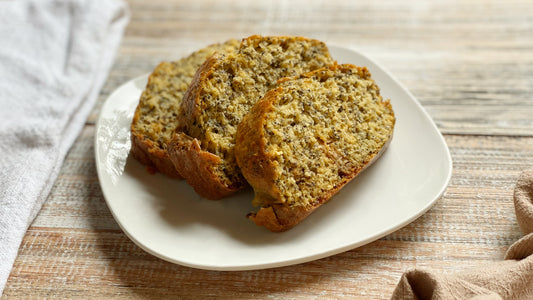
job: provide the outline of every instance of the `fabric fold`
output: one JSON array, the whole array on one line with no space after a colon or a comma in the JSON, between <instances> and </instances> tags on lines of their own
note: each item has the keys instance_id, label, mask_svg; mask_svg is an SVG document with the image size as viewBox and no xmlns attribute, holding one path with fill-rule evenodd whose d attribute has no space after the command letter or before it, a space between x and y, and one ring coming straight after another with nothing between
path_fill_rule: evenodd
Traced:
<instances>
[{"instance_id":1,"label":"fabric fold","mask_svg":"<svg viewBox=\"0 0 533 300\"><path fill-rule=\"evenodd\" d=\"M503 261L492 263L453 274L441 274L430 270L418 269L410 270L403 274L390 299L508 299L533 299L533 170L522 172L517 181L514 192L514 203L517 220L522 231L525 235L509 247Z\"/></svg>"},{"instance_id":2,"label":"fabric fold","mask_svg":"<svg viewBox=\"0 0 533 300\"><path fill-rule=\"evenodd\" d=\"M48 196L68 151L81 131L107 77L129 18L129 11L126 3L120 0L93 1L89 0L23 0L0 2L0 37L3 43L0 52L0 153L0 210L0 294L4 287L26 230L37 214Z\"/></svg>"}]
</instances>

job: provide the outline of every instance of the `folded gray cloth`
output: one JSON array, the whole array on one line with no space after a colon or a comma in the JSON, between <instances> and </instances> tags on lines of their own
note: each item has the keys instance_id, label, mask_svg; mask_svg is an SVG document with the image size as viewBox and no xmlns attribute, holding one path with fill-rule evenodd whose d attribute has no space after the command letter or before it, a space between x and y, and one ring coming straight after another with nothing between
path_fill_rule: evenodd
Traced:
<instances>
[{"instance_id":1,"label":"folded gray cloth","mask_svg":"<svg viewBox=\"0 0 533 300\"><path fill-rule=\"evenodd\" d=\"M94 1L90 0L59 0L55 1L41 0L22 1L0 1L0 108L0 295L3 290L25 232L46 199L57 176L66 154L81 130L97 98L111 66L129 17L127 5L119 0Z\"/></svg>"},{"instance_id":2,"label":"folded gray cloth","mask_svg":"<svg viewBox=\"0 0 533 300\"><path fill-rule=\"evenodd\" d=\"M513 244L508 250L505 256L505 260L482 266L478 268L453 274L441 274L430 270L416 269L406 272L402 277L393 294L392 299L510 299L533 299L533 170L522 172L517 182L514 193L514 200L516 216L520 227L525 236Z\"/></svg>"}]
</instances>

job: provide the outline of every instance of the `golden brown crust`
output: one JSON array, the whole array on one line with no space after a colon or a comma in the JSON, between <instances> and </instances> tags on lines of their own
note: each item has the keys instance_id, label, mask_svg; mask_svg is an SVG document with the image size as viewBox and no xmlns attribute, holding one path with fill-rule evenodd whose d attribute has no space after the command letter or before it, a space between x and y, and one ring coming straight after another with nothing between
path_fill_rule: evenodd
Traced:
<instances>
[{"instance_id":1,"label":"golden brown crust","mask_svg":"<svg viewBox=\"0 0 533 300\"><path fill-rule=\"evenodd\" d=\"M254 221L256 225L265 227L273 232L281 232L289 230L299 223L322 204L311 207L290 207L282 205L274 205L260 208L258 212L251 213L247 216L250 220Z\"/></svg>"},{"instance_id":2,"label":"golden brown crust","mask_svg":"<svg viewBox=\"0 0 533 300\"><path fill-rule=\"evenodd\" d=\"M262 131L258 129L263 127L266 118L266 114L272 109L272 103L277 95L281 92L282 88L278 87L267 92L264 97L255 104L247 115L246 115L238 126L236 139L235 154L237 162L241 170L245 172L247 181L253 183L255 193L264 197L268 197L273 201L278 198L279 192L274 185L275 177L273 162L269 154L264 151L266 146ZM275 195L273 197L268 195Z\"/></svg>"},{"instance_id":3,"label":"golden brown crust","mask_svg":"<svg viewBox=\"0 0 533 300\"><path fill-rule=\"evenodd\" d=\"M176 170L171 161L169 157L167 152L163 151L161 148L154 146L152 141L141 136L131 134L131 148L130 152L133 156L137 160L148 167L150 172L158 171L172 178L181 179L184 177Z\"/></svg>"},{"instance_id":4,"label":"golden brown crust","mask_svg":"<svg viewBox=\"0 0 533 300\"><path fill-rule=\"evenodd\" d=\"M349 174L345 174L340 182L308 206L293 206L280 202L279 191L275 185L276 177L271 156L266 150L266 141L263 130L267 114L273 110L274 103L279 95L284 92L281 86L268 92L250 111L238 126L235 151L237 162L246 179L254 189L255 197L254 202L263 205L258 211L251 213L247 216L259 226L263 226L273 232L282 232L290 229L302 221L316 209L331 199L331 197L363 171L371 165L385 152L392 138L392 132L386 143L379 151L369 156L366 161ZM346 64L328 67L333 70L339 68L357 68L363 78L371 78L368 69ZM280 83L300 77L310 78L321 69L292 78L280 79ZM393 115L392 108L388 100L381 103L390 110Z\"/></svg>"},{"instance_id":5,"label":"golden brown crust","mask_svg":"<svg viewBox=\"0 0 533 300\"><path fill-rule=\"evenodd\" d=\"M175 166L179 166L180 173L184 175L188 184L192 186L199 195L211 200L218 200L243 188L242 186L228 186L221 181L214 171L220 165L220 158L212 153L202 150L197 139L194 139L181 132L177 132L171 141L168 150L170 159Z\"/></svg>"},{"instance_id":6,"label":"golden brown crust","mask_svg":"<svg viewBox=\"0 0 533 300\"><path fill-rule=\"evenodd\" d=\"M186 178L188 184L192 186L199 195L211 200L218 200L243 188L244 185L228 186L222 182L215 172L221 160L219 157L209 152L202 150L199 141L182 132L184 128L182 125L178 130L168 145L168 150L170 159L176 170ZM206 60L198 69L185 95L180 116L179 124L187 124L192 115L199 112L194 108L199 102L199 90L198 85L209 77L213 70L220 61L221 56L216 53Z\"/></svg>"},{"instance_id":7,"label":"golden brown crust","mask_svg":"<svg viewBox=\"0 0 533 300\"><path fill-rule=\"evenodd\" d=\"M182 104L180 108L179 121L179 126L177 129L178 132L186 131L190 122L195 119L200 112L197 108L201 102L200 98L201 96L201 92L200 85L210 77L214 70L221 62L223 56L217 53L215 53L207 58L201 66L197 70L184 96Z\"/></svg>"},{"instance_id":8,"label":"golden brown crust","mask_svg":"<svg viewBox=\"0 0 533 300\"><path fill-rule=\"evenodd\" d=\"M279 197L271 195L279 195L279 191L275 185L276 176L274 172L273 162L269 155L265 150L266 145L262 129L266 118L266 114L273 109L272 105L278 95L282 93L283 89L280 87L271 90L258 102L244 118L238 127L235 151L237 162L247 180L253 187L257 198L268 198L267 200L263 199L256 202L276 202ZM259 208L259 211L249 214L248 218L252 220L259 226L263 226L273 232L282 232L290 229L304 219L323 203L310 207L289 207L281 203Z\"/></svg>"}]
</instances>

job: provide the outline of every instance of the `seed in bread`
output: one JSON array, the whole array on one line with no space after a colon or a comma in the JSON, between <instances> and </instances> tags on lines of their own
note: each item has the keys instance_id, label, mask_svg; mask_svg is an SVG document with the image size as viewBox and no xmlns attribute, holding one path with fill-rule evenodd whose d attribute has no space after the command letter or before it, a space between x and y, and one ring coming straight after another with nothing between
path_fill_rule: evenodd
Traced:
<instances>
[{"instance_id":1,"label":"seed in bread","mask_svg":"<svg viewBox=\"0 0 533 300\"><path fill-rule=\"evenodd\" d=\"M148 166L154 171L159 171L171 177L182 178L168 158L167 145L177 127L179 109L184 95L197 69L205 60L215 52L228 53L236 50L241 43L236 40L230 40L224 43L211 45L177 61L160 63L153 71L149 77L147 85L140 98L131 126L132 155L142 163Z\"/></svg>"},{"instance_id":2,"label":"seed in bread","mask_svg":"<svg viewBox=\"0 0 533 300\"><path fill-rule=\"evenodd\" d=\"M237 52L224 55L216 55L210 58L200 67L187 92L181 107L178 130L169 147L172 161L176 167L198 194L210 199L218 199L248 186L236 163L234 153L235 137L237 126L243 117L256 102L283 77L296 75L333 64L333 61L325 44L319 41L300 37L270 37L252 36L243 40Z\"/></svg>"},{"instance_id":3,"label":"seed in bread","mask_svg":"<svg viewBox=\"0 0 533 300\"><path fill-rule=\"evenodd\" d=\"M250 214L250 218L258 224L276 232L289 229L300 222L316 209L331 198L336 192L379 157L386 147L392 137L395 120L394 114L389 101L383 101L378 88L367 69L346 64L333 66L305 74L295 78L282 80L278 87L268 92L251 110L243 119L237 130L235 151L236 159L243 175L253 188L255 193L253 204L260 207L259 212Z\"/></svg>"}]
</instances>

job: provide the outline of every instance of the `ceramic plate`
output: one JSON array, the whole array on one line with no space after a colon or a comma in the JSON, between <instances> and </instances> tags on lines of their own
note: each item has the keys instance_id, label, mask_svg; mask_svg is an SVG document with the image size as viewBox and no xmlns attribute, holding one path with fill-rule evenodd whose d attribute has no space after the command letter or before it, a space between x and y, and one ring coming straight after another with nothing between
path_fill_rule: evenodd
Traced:
<instances>
[{"instance_id":1,"label":"ceramic plate","mask_svg":"<svg viewBox=\"0 0 533 300\"><path fill-rule=\"evenodd\" d=\"M416 99L392 75L365 56L352 50L332 46L331 53L339 62L367 66L385 98L390 98L397 118L394 137L388 149L376 163L347 185L326 204L293 229L283 233L272 233L245 218L246 214L255 208L250 204L254 192L248 190L220 201L212 201L201 198L183 181L172 180L160 174L152 175L129 154L130 144L129 130L135 107L148 79L146 75L124 84L109 96L102 109L97 125L95 144L97 170L103 193L112 214L125 233L138 245L148 252L167 261L196 268L215 270L248 270L283 266L314 260L356 248L386 235L408 224L428 210L443 193L451 177L452 163L448 148L435 125Z\"/></svg>"}]
</instances>

